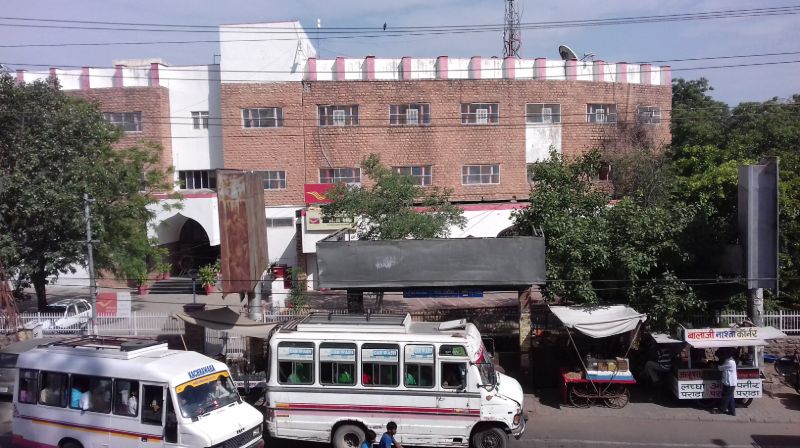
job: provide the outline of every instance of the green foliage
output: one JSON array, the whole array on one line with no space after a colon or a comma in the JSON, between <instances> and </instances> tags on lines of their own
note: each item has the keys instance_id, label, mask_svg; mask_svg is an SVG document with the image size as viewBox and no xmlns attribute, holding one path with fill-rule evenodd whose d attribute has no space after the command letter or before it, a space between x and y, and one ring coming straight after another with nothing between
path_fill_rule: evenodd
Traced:
<instances>
[{"instance_id":1,"label":"green foliage","mask_svg":"<svg viewBox=\"0 0 800 448\"><path fill-rule=\"evenodd\" d=\"M702 306L688 286L677 278L676 271L689 258L679 245L679 238L694 215L695 210L682 204L653 205L636 201L652 191L649 183L628 182L629 195L613 206L609 206L610 195L597 188L592 179L600 167L600 153L593 151L573 161L567 161L558 153L552 151L549 160L532 166L532 173L535 184L530 196L530 206L514 214L515 227L525 235L527 229L542 229L547 240L546 249L547 287L544 295L550 299L557 297L578 303L629 303L648 313L660 326L666 326L681 316Z\"/></svg>"},{"instance_id":2,"label":"green foliage","mask_svg":"<svg viewBox=\"0 0 800 448\"><path fill-rule=\"evenodd\" d=\"M204 288L216 285L219 275L221 271L221 265L218 259L214 264L208 264L200 267L198 271L198 278L202 287Z\"/></svg>"},{"instance_id":3,"label":"green foliage","mask_svg":"<svg viewBox=\"0 0 800 448\"><path fill-rule=\"evenodd\" d=\"M84 192L92 197L93 233L96 240L96 266L122 276L139 260L146 264L155 254L155 249L148 238L146 225L155 213L149 206L158 202L150 193L155 190L168 191L171 186L169 173L160 168L160 147L150 144L117 151L112 146L120 136L120 130L106 123L96 105L64 94L55 82L37 82L20 85L7 73L0 76L0 237L0 263L31 278L36 289L40 307L46 304L46 277L69 271L74 264L86 264L84 206Z\"/></svg>"},{"instance_id":4,"label":"green foliage","mask_svg":"<svg viewBox=\"0 0 800 448\"><path fill-rule=\"evenodd\" d=\"M686 80L679 78L673 80L672 90L673 94L672 103L672 119L671 123L672 141L674 146L718 144L722 142L725 134L725 127L729 114L728 106L723 102L714 100L706 93L713 90L706 78L701 78L697 80Z\"/></svg>"},{"instance_id":5,"label":"green foliage","mask_svg":"<svg viewBox=\"0 0 800 448\"><path fill-rule=\"evenodd\" d=\"M450 191L433 187L422 187L416 184L412 178L398 173L382 164L378 155L372 153L362 161L361 168L372 183L372 187L340 184L329 191L328 196L333 202L322 207L324 215L328 217L353 216L356 221L356 232L359 239L377 240L415 238L416 239L448 237L450 226L463 227L466 222L461 209L449 201Z\"/></svg>"},{"instance_id":6,"label":"green foliage","mask_svg":"<svg viewBox=\"0 0 800 448\"><path fill-rule=\"evenodd\" d=\"M308 306L309 302L309 298L306 287L307 274L299 267L292 267L290 271L292 285L289 296L289 305L291 308L298 309Z\"/></svg>"}]
</instances>

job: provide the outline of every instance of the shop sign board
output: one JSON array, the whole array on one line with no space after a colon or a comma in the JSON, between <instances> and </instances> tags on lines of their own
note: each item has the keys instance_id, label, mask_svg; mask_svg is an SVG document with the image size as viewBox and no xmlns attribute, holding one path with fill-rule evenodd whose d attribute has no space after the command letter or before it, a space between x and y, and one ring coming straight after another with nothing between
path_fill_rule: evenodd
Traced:
<instances>
[{"instance_id":1,"label":"shop sign board","mask_svg":"<svg viewBox=\"0 0 800 448\"><path fill-rule=\"evenodd\" d=\"M685 329L685 340L689 342L694 341L727 341L739 339L746 340L755 340L759 339L759 327L741 327L739 328L716 328L694 329Z\"/></svg>"},{"instance_id":2,"label":"shop sign board","mask_svg":"<svg viewBox=\"0 0 800 448\"><path fill-rule=\"evenodd\" d=\"M722 382L715 380L683 380L673 377L673 391L676 397L680 399L700 399L721 398L722 394ZM762 396L762 379L740 379L733 394L736 399L759 398Z\"/></svg>"}]
</instances>

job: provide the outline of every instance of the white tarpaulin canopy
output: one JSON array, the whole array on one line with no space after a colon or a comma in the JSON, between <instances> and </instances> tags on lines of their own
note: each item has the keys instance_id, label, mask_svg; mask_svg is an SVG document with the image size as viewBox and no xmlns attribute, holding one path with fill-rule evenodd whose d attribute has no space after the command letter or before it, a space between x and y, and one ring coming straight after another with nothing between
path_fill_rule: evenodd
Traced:
<instances>
[{"instance_id":1,"label":"white tarpaulin canopy","mask_svg":"<svg viewBox=\"0 0 800 448\"><path fill-rule=\"evenodd\" d=\"M635 329L639 323L645 321L647 316L627 306L621 305L612 305L608 306L551 306L550 309L561 321L568 328L575 329L592 338L599 338L611 336L627 332Z\"/></svg>"},{"instance_id":2,"label":"white tarpaulin canopy","mask_svg":"<svg viewBox=\"0 0 800 448\"><path fill-rule=\"evenodd\" d=\"M174 317L189 323L211 329L230 332L243 336L262 338L266 339L273 328L279 324L257 322L239 314L228 307L185 313L175 313Z\"/></svg>"}]
</instances>

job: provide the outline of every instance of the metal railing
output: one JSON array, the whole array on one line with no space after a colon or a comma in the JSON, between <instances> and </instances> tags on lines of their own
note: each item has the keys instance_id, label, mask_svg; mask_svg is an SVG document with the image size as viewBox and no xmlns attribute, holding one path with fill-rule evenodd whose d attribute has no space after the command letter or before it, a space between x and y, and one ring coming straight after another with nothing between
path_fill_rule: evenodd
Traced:
<instances>
[{"instance_id":1,"label":"metal railing","mask_svg":"<svg viewBox=\"0 0 800 448\"><path fill-rule=\"evenodd\" d=\"M768 312L764 314L764 325L774 327L788 334L800 334L800 311L796 310L780 310L775 312ZM718 326L725 327L742 322L748 318L745 312L725 310L717 314L694 315L690 320L693 326L697 328Z\"/></svg>"},{"instance_id":2,"label":"metal railing","mask_svg":"<svg viewBox=\"0 0 800 448\"><path fill-rule=\"evenodd\" d=\"M152 336L184 333L183 321L173 318L171 313L143 312L132 312L130 316L123 316L99 314L96 318L96 328L97 334L111 336ZM22 313L18 315L19 324L26 328L33 328L40 325L44 336L68 335L81 334L88 331L90 317L82 315L76 316L67 316L57 313ZM4 318L0 317L0 329L5 323Z\"/></svg>"}]
</instances>

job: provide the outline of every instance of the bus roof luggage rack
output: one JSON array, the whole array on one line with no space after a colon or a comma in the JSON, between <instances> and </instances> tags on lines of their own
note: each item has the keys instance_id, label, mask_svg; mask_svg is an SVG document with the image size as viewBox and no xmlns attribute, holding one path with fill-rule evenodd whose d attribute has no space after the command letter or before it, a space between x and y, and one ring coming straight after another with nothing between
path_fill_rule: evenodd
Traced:
<instances>
[{"instance_id":1,"label":"bus roof luggage rack","mask_svg":"<svg viewBox=\"0 0 800 448\"><path fill-rule=\"evenodd\" d=\"M51 342L41 345L41 347L52 347L57 348L91 350L94 352L115 353L121 354L124 357L129 358L154 351L167 349L167 344L153 339L109 336L88 335L73 337Z\"/></svg>"},{"instance_id":2,"label":"bus roof luggage rack","mask_svg":"<svg viewBox=\"0 0 800 448\"><path fill-rule=\"evenodd\" d=\"M342 331L343 329L356 328L360 332L388 332L405 333L409 330L411 323L411 316L408 314L372 314L370 313L360 314L311 313L291 326L283 327L287 329L295 329L298 331Z\"/></svg>"}]
</instances>

